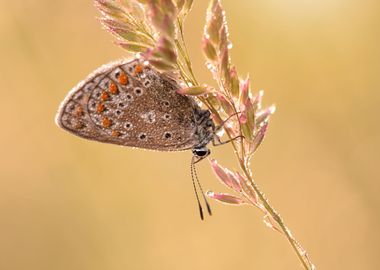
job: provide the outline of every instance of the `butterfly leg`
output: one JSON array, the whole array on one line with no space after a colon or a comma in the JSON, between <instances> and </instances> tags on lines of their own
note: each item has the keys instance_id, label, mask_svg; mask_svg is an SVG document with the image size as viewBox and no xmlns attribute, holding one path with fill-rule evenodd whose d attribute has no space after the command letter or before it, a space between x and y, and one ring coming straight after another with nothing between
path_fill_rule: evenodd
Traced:
<instances>
[{"instance_id":1,"label":"butterfly leg","mask_svg":"<svg viewBox=\"0 0 380 270\"><path fill-rule=\"evenodd\" d=\"M242 112L237 112L231 115L220 124L219 126L215 127L214 132L217 132L221 130L224 126L232 117L236 116L240 113Z\"/></svg>"},{"instance_id":2,"label":"butterfly leg","mask_svg":"<svg viewBox=\"0 0 380 270\"><path fill-rule=\"evenodd\" d=\"M239 135L226 141L221 141L220 137L218 136L214 136L213 140L212 141L213 146L218 146L226 144L239 138L246 138L242 135Z\"/></svg>"},{"instance_id":3,"label":"butterfly leg","mask_svg":"<svg viewBox=\"0 0 380 270\"><path fill-rule=\"evenodd\" d=\"M244 138L244 136L240 134L240 135L237 136L226 141L222 142L219 136L216 135L216 133L222 129L226 123L227 122L233 117L238 115L241 112L237 112L231 115L226 119L222 122L222 124L216 127L214 127L213 132L215 134L212 140L213 147L214 146L219 146L230 142L235 140L239 138Z\"/></svg>"}]
</instances>

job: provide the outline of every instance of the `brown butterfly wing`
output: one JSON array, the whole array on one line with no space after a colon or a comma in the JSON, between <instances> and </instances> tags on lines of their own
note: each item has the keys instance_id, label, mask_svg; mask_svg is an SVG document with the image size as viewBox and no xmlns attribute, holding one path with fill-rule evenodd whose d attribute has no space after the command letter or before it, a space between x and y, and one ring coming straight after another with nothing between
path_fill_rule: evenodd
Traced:
<instances>
[{"instance_id":1,"label":"brown butterfly wing","mask_svg":"<svg viewBox=\"0 0 380 270\"><path fill-rule=\"evenodd\" d=\"M196 105L191 98L177 94L176 90L180 87L175 82L159 73L150 67L142 65L138 60L129 61L125 60L108 64L98 69L85 80L77 85L68 95L62 103L56 118L57 124L64 129L78 136L102 142L148 149L167 151L185 150L193 147L198 142L194 138L195 127L193 119Z\"/></svg>"}]
</instances>

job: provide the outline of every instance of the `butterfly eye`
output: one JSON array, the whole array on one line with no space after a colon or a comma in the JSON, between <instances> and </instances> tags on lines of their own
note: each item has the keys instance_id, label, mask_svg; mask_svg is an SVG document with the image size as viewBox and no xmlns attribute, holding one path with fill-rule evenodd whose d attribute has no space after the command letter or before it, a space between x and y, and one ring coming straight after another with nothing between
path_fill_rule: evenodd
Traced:
<instances>
[{"instance_id":1,"label":"butterfly eye","mask_svg":"<svg viewBox=\"0 0 380 270\"><path fill-rule=\"evenodd\" d=\"M194 155L200 157L204 157L210 154L210 150L208 148L204 147L200 148L194 148L192 151Z\"/></svg>"}]
</instances>

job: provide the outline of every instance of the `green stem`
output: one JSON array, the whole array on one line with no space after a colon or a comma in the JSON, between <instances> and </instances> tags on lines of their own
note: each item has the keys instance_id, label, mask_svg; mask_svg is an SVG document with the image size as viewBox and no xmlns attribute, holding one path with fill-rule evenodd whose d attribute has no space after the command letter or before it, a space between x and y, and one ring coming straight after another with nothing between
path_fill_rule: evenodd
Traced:
<instances>
[{"instance_id":1,"label":"green stem","mask_svg":"<svg viewBox=\"0 0 380 270\"><path fill-rule=\"evenodd\" d=\"M190 87L189 82L194 85L192 80L186 73L182 65L178 60L177 62L177 66L183 81L184 81L189 88L189 85Z\"/></svg>"},{"instance_id":2,"label":"green stem","mask_svg":"<svg viewBox=\"0 0 380 270\"><path fill-rule=\"evenodd\" d=\"M156 41L152 34L150 33L153 32L146 27L148 27L144 22L140 20L136 20L136 18L128 13L125 9L124 14L128 19L132 25L133 24L136 28L136 29L147 37L151 39L151 42L155 43Z\"/></svg>"},{"instance_id":3,"label":"green stem","mask_svg":"<svg viewBox=\"0 0 380 270\"><path fill-rule=\"evenodd\" d=\"M311 262L298 243L285 224L283 220L273 207L270 204L268 200L264 194L259 188L256 183L252 178L250 171L246 167L243 160L239 160L240 162L240 166L244 173L246 177L257 194L260 200L263 204L265 208L280 227L282 231L288 240L300 261L302 262L303 267L307 270L311 270L315 269L314 265Z\"/></svg>"},{"instance_id":4,"label":"green stem","mask_svg":"<svg viewBox=\"0 0 380 270\"><path fill-rule=\"evenodd\" d=\"M183 55L187 68L195 84L195 85L199 85L197 81L193 71L192 66L190 59L189 54L184 37L183 28L183 24L181 19L179 17L177 20L181 40L182 45L183 43L183 49L179 42L178 42L181 52L182 50Z\"/></svg>"}]
</instances>

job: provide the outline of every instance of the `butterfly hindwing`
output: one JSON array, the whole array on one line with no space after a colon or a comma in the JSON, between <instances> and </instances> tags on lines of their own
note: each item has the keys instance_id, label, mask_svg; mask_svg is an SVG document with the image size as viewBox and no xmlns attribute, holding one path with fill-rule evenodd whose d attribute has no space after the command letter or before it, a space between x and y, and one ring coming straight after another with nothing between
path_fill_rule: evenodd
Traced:
<instances>
[{"instance_id":1,"label":"butterfly hindwing","mask_svg":"<svg viewBox=\"0 0 380 270\"><path fill-rule=\"evenodd\" d=\"M191 98L175 93L179 87L177 83L148 66L144 65L137 60L123 60L103 66L95 71L85 80L80 83L72 90L61 104L56 120L57 124L66 130L78 136L97 141L128 146L165 151L172 151L188 149L195 145L194 136L195 129L194 118L194 110L197 106Z\"/></svg>"}]
</instances>

